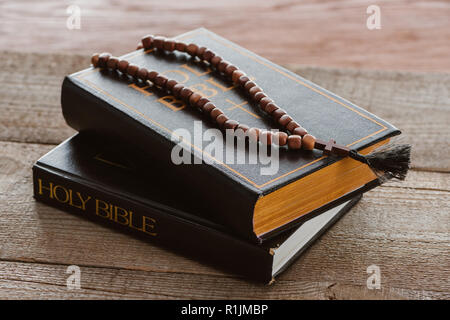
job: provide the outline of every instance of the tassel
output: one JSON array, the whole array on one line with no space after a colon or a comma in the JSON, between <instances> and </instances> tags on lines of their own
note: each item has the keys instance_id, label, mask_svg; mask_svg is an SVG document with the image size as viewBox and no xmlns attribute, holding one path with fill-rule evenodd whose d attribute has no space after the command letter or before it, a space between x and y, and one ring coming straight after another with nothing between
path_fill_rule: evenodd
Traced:
<instances>
[{"instance_id":1,"label":"tassel","mask_svg":"<svg viewBox=\"0 0 450 320\"><path fill-rule=\"evenodd\" d=\"M363 155L354 150L350 150L348 155L352 158L368 165L378 177L380 183L393 178L400 180L404 180L410 166L411 145L407 144L398 144L390 143L379 148L374 152L367 155Z\"/></svg>"}]
</instances>

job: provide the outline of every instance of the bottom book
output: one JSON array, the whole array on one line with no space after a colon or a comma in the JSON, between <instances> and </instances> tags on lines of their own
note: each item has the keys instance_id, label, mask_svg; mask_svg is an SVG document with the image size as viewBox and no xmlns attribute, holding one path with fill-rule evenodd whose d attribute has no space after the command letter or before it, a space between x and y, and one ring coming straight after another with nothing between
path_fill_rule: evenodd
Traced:
<instances>
[{"instance_id":1,"label":"bottom book","mask_svg":"<svg viewBox=\"0 0 450 320\"><path fill-rule=\"evenodd\" d=\"M296 259L315 240L345 213L360 200L361 195L329 210L280 235L261 244L255 244L241 238L226 228L205 217L192 214L201 205L184 196L183 189L190 186L178 186L176 178L158 169L155 163L143 163L138 156L123 146L119 146L88 134L77 134L59 145L37 161L33 167L34 197L39 201L71 213L106 224L139 237L143 237L156 244L209 264L228 272L237 274L254 281L270 283Z\"/></svg>"}]
</instances>

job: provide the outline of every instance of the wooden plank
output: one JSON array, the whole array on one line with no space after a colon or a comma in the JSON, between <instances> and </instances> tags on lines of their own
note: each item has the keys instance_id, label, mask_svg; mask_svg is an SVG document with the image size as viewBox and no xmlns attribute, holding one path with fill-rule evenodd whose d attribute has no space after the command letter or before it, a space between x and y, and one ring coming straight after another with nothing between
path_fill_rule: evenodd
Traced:
<instances>
[{"instance_id":1,"label":"wooden plank","mask_svg":"<svg viewBox=\"0 0 450 320\"><path fill-rule=\"evenodd\" d=\"M294 71L328 89L358 104L392 123L403 130L405 139L413 144L412 164L415 169L450 172L450 161L441 155L450 154L450 126L450 74L426 74L418 73L363 71L302 67L290 66ZM57 144L75 132L65 124L60 109L60 87L64 75L83 69L89 64L88 58L82 56L9 53L0 53L4 66L0 72L0 140L53 144Z\"/></svg>"},{"instance_id":2,"label":"wooden plank","mask_svg":"<svg viewBox=\"0 0 450 320\"><path fill-rule=\"evenodd\" d=\"M66 26L66 9L71 3L52 0L41 0L38 7L30 0L3 2L0 14L0 28L3 34L0 49L23 51L81 52L87 54L106 51L119 55L135 47L140 37L147 33L151 33L172 36L203 26L236 42L257 53L278 63L299 63L310 65L375 69L389 69L423 71L450 71L450 61L448 57L450 38L450 3L445 0L426 1L414 0L377 0L360 0L322 1L318 0L298 1L281 0L274 2L263 2L255 0L233 0L214 2L204 0L182 1L173 0L145 2L133 0L111 4L108 0L77 3L81 10L81 29L69 30ZM367 7L374 4L380 6L382 28L378 30L367 30Z\"/></svg>"},{"instance_id":3,"label":"wooden plank","mask_svg":"<svg viewBox=\"0 0 450 320\"><path fill-rule=\"evenodd\" d=\"M0 142L0 149L4 151L0 156L0 296L54 298L58 297L97 298L283 298L291 299L378 298L450 298L450 284L446 280L450 275L450 260L448 253L450 238L448 234L450 203L450 181L447 173L412 171L404 183L389 183L366 194L361 202L328 232L270 287L249 283L219 270L145 242L36 202L32 199L31 165L40 156L53 147L49 145ZM82 268L82 291L68 292L64 286L67 266L74 264ZM381 268L382 290L367 290L366 285L367 275L366 268L373 263Z\"/></svg>"}]
</instances>

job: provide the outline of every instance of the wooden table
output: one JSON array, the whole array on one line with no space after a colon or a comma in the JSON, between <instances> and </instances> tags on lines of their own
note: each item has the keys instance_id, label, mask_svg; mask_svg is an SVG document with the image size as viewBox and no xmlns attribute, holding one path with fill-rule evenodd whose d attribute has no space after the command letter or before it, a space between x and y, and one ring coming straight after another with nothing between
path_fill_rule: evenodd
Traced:
<instances>
[{"instance_id":1,"label":"wooden table","mask_svg":"<svg viewBox=\"0 0 450 320\"><path fill-rule=\"evenodd\" d=\"M1 68L0 72L0 298L215 298L328 299L379 298L450 299L450 175L450 97L450 75L418 73L345 70L289 66L294 71L379 115L404 130L405 139L413 144L412 169L404 183L390 182L366 194L360 203L322 237L271 286L254 284L172 253L153 245L35 202L32 196L31 165L42 155L75 132L64 123L60 109L60 87L64 75L85 68L89 64L87 56L14 53L0 53ZM70 264L81 267L81 290L71 290L66 288L66 269ZM367 267L374 264L381 268L381 290L367 289Z\"/></svg>"}]
</instances>

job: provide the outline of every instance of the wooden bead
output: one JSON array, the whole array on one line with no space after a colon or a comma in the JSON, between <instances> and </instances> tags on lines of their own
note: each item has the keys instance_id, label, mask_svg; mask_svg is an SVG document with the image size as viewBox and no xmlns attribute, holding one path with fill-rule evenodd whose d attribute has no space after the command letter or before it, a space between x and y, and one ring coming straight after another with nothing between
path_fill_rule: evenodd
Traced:
<instances>
[{"instance_id":1,"label":"wooden bead","mask_svg":"<svg viewBox=\"0 0 450 320\"><path fill-rule=\"evenodd\" d=\"M154 83L154 84L158 86L163 88L167 82L168 80L168 78L162 75L159 75L155 78Z\"/></svg>"},{"instance_id":2,"label":"wooden bead","mask_svg":"<svg viewBox=\"0 0 450 320\"><path fill-rule=\"evenodd\" d=\"M225 122L229 120L229 118L224 114L219 114L215 120L216 120L216 122L220 128L223 128Z\"/></svg>"},{"instance_id":3,"label":"wooden bead","mask_svg":"<svg viewBox=\"0 0 450 320\"><path fill-rule=\"evenodd\" d=\"M217 107L211 102L206 103L202 108L202 111L207 114L210 114L211 111Z\"/></svg>"},{"instance_id":4,"label":"wooden bead","mask_svg":"<svg viewBox=\"0 0 450 320\"><path fill-rule=\"evenodd\" d=\"M148 70L145 68L139 68L139 70L137 72L136 76L137 78L143 80L141 81L145 81L147 80Z\"/></svg>"},{"instance_id":5,"label":"wooden bead","mask_svg":"<svg viewBox=\"0 0 450 320\"><path fill-rule=\"evenodd\" d=\"M302 136L302 137L307 134L306 128L305 130L304 128L300 126L296 128L292 131L291 131L293 134Z\"/></svg>"},{"instance_id":6,"label":"wooden bead","mask_svg":"<svg viewBox=\"0 0 450 320\"><path fill-rule=\"evenodd\" d=\"M196 106L201 109L202 109L205 104L209 102L210 102L210 100L204 97L201 98L197 101Z\"/></svg>"},{"instance_id":7,"label":"wooden bead","mask_svg":"<svg viewBox=\"0 0 450 320\"><path fill-rule=\"evenodd\" d=\"M150 71L147 76L148 80L154 83L156 78L159 74L158 72L154 71Z\"/></svg>"},{"instance_id":8,"label":"wooden bead","mask_svg":"<svg viewBox=\"0 0 450 320\"><path fill-rule=\"evenodd\" d=\"M91 58L91 62L94 68L96 68L98 65L99 58L99 54L98 53L94 53L96 54L93 54Z\"/></svg>"},{"instance_id":9,"label":"wooden bead","mask_svg":"<svg viewBox=\"0 0 450 320\"><path fill-rule=\"evenodd\" d=\"M163 49L164 43L166 39L164 37L156 36L158 37L154 37L153 42L153 47L157 49Z\"/></svg>"},{"instance_id":10,"label":"wooden bead","mask_svg":"<svg viewBox=\"0 0 450 320\"><path fill-rule=\"evenodd\" d=\"M248 131L249 130L249 126L248 126L244 124L239 124L237 128L235 129L237 130L239 129L243 131L244 133Z\"/></svg>"},{"instance_id":11,"label":"wooden bead","mask_svg":"<svg viewBox=\"0 0 450 320\"><path fill-rule=\"evenodd\" d=\"M168 91L172 91L174 86L179 83L175 80L171 79L172 80L168 80L166 84L166 88Z\"/></svg>"},{"instance_id":12,"label":"wooden bead","mask_svg":"<svg viewBox=\"0 0 450 320\"><path fill-rule=\"evenodd\" d=\"M212 120L214 120L221 114L223 114L222 110L216 107L212 111L211 109L210 115Z\"/></svg>"},{"instance_id":13,"label":"wooden bead","mask_svg":"<svg viewBox=\"0 0 450 320\"><path fill-rule=\"evenodd\" d=\"M281 126L285 127L291 120L292 122L292 118L289 115L285 114L286 115L282 115L278 120L278 122Z\"/></svg>"},{"instance_id":14,"label":"wooden bead","mask_svg":"<svg viewBox=\"0 0 450 320\"><path fill-rule=\"evenodd\" d=\"M231 78L233 83L238 83L239 79L246 74L243 74L245 73L239 70L234 70L231 76Z\"/></svg>"},{"instance_id":15,"label":"wooden bead","mask_svg":"<svg viewBox=\"0 0 450 320\"><path fill-rule=\"evenodd\" d=\"M126 72L129 75L133 77L135 77L139 69L139 67L137 65L133 64L129 64L127 69Z\"/></svg>"},{"instance_id":16,"label":"wooden bead","mask_svg":"<svg viewBox=\"0 0 450 320\"><path fill-rule=\"evenodd\" d=\"M264 93L260 91L258 92L256 92L253 96L252 94L252 99L257 103L259 103L262 99L267 97L268 96Z\"/></svg>"},{"instance_id":17,"label":"wooden bead","mask_svg":"<svg viewBox=\"0 0 450 320\"><path fill-rule=\"evenodd\" d=\"M118 70L122 72L122 73L126 73L126 71L129 65L129 62L125 60L120 60L118 63Z\"/></svg>"},{"instance_id":18,"label":"wooden bead","mask_svg":"<svg viewBox=\"0 0 450 320\"><path fill-rule=\"evenodd\" d=\"M278 141L276 144L280 146L283 146L287 144L288 135L284 132L280 132L282 131L278 132L275 135L276 138L274 140L275 142Z\"/></svg>"},{"instance_id":19,"label":"wooden bead","mask_svg":"<svg viewBox=\"0 0 450 320\"><path fill-rule=\"evenodd\" d=\"M163 49L167 51L171 52L175 50L175 41L171 40L165 40L163 44Z\"/></svg>"},{"instance_id":20,"label":"wooden bead","mask_svg":"<svg viewBox=\"0 0 450 320\"><path fill-rule=\"evenodd\" d=\"M269 114L271 114L276 110L280 108L275 104L272 102L271 102L267 104L264 110L265 111Z\"/></svg>"},{"instance_id":21,"label":"wooden bead","mask_svg":"<svg viewBox=\"0 0 450 320\"><path fill-rule=\"evenodd\" d=\"M184 85L179 83L175 85L172 90L173 95L178 98L180 97L180 93L181 91L184 87Z\"/></svg>"},{"instance_id":22,"label":"wooden bead","mask_svg":"<svg viewBox=\"0 0 450 320\"><path fill-rule=\"evenodd\" d=\"M257 86L255 86L251 87L248 91L248 92L250 96L254 96L257 92L262 92L262 89Z\"/></svg>"},{"instance_id":23,"label":"wooden bead","mask_svg":"<svg viewBox=\"0 0 450 320\"><path fill-rule=\"evenodd\" d=\"M195 107L197 103L202 97L200 94L194 92L189 98L189 102L191 106Z\"/></svg>"},{"instance_id":24,"label":"wooden bead","mask_svg":"<svg viewBox=\"0 0 450 320\"><path fill-rule=\"evenodd\" d=\"M231 77L234 71L238 70L238 68L236 66L229 64L225 69L224 71L225 75L229 76L230 77Z\"/></svg>"},{"instance_id":25,"label":"wooden bead","mask_svg":"<svg viewBox=\"0 0 450 320\"><path fill-rule=\"evenodd\" d=\"M230 119L228 120L224 123L224 128L226 129L230 129L235 130L235 128L240 124L237 121Z\"/></svg>"},{"instance_id":26,"label":"wooden bead","mask_svg":"<svg viewBox=\"0 0 450 320\"><path fill-rule=\"evenodd\" d=\"M186 49L186 52L192 56L195 56L197 54L198 46L192 43L188 45Z\"/></svg>"},{"instance_id":27,"label":"wooden bead","mask_svg":"<svg viewBox=\"0 0 450 320\"><path fill-rule=\"evenodd\" d=\"M180 96L183 100L188 101L188 100L193 93L194 92L190 89L186 87L185 87L181 90L180 95Z\"/></svg>"},{"instance_id":28,"label":"wooden bead","mask_svg":"<svg viewBox=\"0 0 450 320\"><path fill-rule=\"evenodd\" d=\"M248 81L244 84L244 89L248 91L253 87L257 86L255 85L257 84L250 80Z\"/></svg>"},{"instance_id":29,"label":"wooden bead","mask_svg":"<svg viewBox=\"0 0 450 320\"><path fill-rule=\"evenodd\" d=\"M294 130L294 129L300 127L300 126L296 121L292 120L286 125L286 129L290 131L292 134Z\"/></svg>"},{"instance_id":30,"label":"wooden bead","mask_svg":"<svg viewBox=\"0 0 450 320\"><path fill-rule=\"evenodd\" d=\"M208 49L205 47L199 47L197 51L196 56L200 57L198 58L202 60L205 58L203 56L205 52Z\"/></svg>"},{"instance_id":31,"label":"wooden bead","mask_svg":"<svg viewBox=\"0 0 450 320\"><path fill-rule=\"evenodd\" d=\"M283 109L279 108L275 110L271 113L271 116L275 119L273 120L278 121L278 119L282 116L286 114L286 113Z\"/></svg>"},{"instance_id":32,"label":"wooden bead","mask_svg":"<svg viewBox=\"0 0 450 320\"><path fill-rule=\"evenodd\" d=\"M223 73L228 66L229 64L230 66L230 63L224 60L223 60L218 64L217 69L218 71Z\"/></svg>"},{"instance_id":33,"label":"wooden bead","mask_svg":"<svg viewBox=\"0 0 450 320\"><path fill-rule=\"evenodd\" d=\"M111 56L109 53L103 53L99 55L99 56L98 66L101 68L105 68L107 63L107 62Z\"/></svg>"},{"instance_id":34,"label":"wooden bead","mask_svg":"<svg viewBox=\"0 0 450 320\"><path fill-rule=\"evenodd\" d=\"M153 44L153 35L145 35L141 40L143 47L143 48L147 50L152 48Z\"/></svg>"},{"instance_id":35,"label":"wooden bead","mask_svg":"<svg viewBox=\"0 0 450 320\"><path fill-rule=\"evenodd\" d=\"M257 128L251 127L253 128L248 129L247 133L249 137L249 140L253 142L257 142L259 139L259 134L260 132L258 128Z\"/></svg>"},{"instance_id":36,"label":"wooden bead","mask_svg":"<svg viewBox=\"0 0 450 320\"><path fill-rule=\"evenodd\" d=\"M302 145L303 149L308 150L313 150L315 145L316 138L313 136L309 134L307 134L303 136L302 141Z\"/></svg>"},{"instance_id":37,"label":"wooden bead","mask_svg":"<svg viewBox=\"0 0 450 320\"><path fill-rule=\"evenodd\" d=\"M259 101L259 105L262 110L266 110L265 109L267 105L268 104L272 102L273 102L270 98L266 97L264 97Z\"/></svg>"},{"instance_id":38,"label":"wooden bead","mask_svg":"<svg viewBox=\"0 0 450 320\"><path fill-rule=\"evenodd\" d=\"M273 137L273 133L270 131L269 131L265 130L267 131L262 131L259 136L259 139L263 144L267 145L271 145L272 143Z\"/></svg>"},{"instance_id":39,"label":"wooden bead","mask_svg":"<svg viewBox=\"0 0 450 320\"><path fill-rule=\"evenodd\" d=\"M302 144L302 140L301 136L295 135L290 135L287 140L287 142L289 149L297 150L301 148Z\"/></svg>"},{"instance_id":40,"label":"wooden bead","mask_svg":"<svg viewBox=\"0 0 450 320\"><path fill-rule=\"evenodd\" d=\"M119 61L119 59L115 57L110 57L106 64L107 68L114 70L117 68L117 65Z\"/></svg>"},{"instance_id":41,"label":"wooden bead","mask_svg":"<svg viewBox=\"0 0 450 320\"><path fill-rule=\"evenodd\" d=\"M215 56L214 52L210 51L212 50L207 49L204 53L203 55L203 59L206 61L211 62L212 58Z\"/></svg>"},{"instance_id":42,"label":"wooden bead","mask_svg":"<svg viewBox=\"0 0 450 320\"><path fill-rule=\"evenodd\" d=\"M216 55L211 59L211 61L210 62L213 67L217 68L217 67L222 60L222 58L220 56Z\"/></svg>"},{"instance_id":43,"label":"wooden bead","mask_svg":"<svg viewBox=\"0 0 450 320\"><path fill-rule=\"evenodd\" d=\"M182 52L185 52L187 49L187 45L183 42L176 41L175 44L175 50Z\"/></svg>"}]
</instances>

